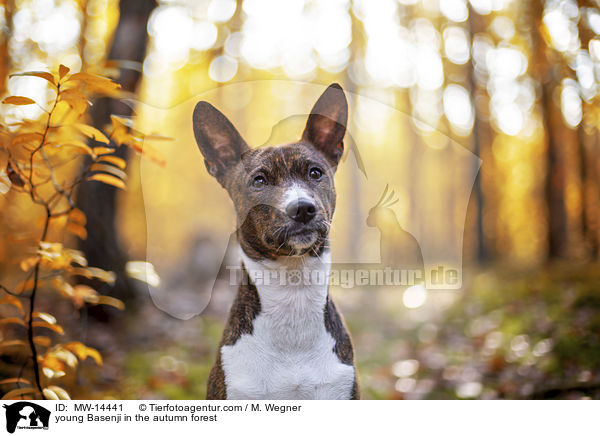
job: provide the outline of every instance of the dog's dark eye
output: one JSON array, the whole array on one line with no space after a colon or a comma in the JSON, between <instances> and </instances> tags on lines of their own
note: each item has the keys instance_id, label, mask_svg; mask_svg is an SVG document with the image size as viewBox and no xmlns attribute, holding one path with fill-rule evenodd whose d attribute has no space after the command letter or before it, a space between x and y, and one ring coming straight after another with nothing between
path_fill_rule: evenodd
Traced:
<instances>
[{"instance_id":1,"label":"dog's dark eye","mask_svg":"<svg viewBox=\"0 0 600 436\"><path fill-rule=\"evenodd\" d=\"M261 188L267 185L267 181L265 177L261 175L257 175L259 176L255 176L252 181L252 186L256 188Z\"/></svg>"},{"instance_id":2,"label":"dog's dark eye","mask_svg":"<svg viewBox=\"0 0 600 436\"><path fill-rule=\"evenodd\" d=\"M323 172L320 168L314 167L312 167L309 171L309 177L314 180L318 180L322 178Z\"/></svg>"}]
</instances>

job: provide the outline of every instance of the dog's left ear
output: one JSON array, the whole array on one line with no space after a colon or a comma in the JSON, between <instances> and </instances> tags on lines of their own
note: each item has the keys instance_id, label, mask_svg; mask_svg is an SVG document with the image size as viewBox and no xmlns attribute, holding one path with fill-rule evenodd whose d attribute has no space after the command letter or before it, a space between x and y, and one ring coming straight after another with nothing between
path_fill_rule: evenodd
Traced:
<instances>
[{"instance_id":1,"label":"dog's left ear","mask_svg":"<svg viewBox=\"0 0 600 436\"><path fill-rule=\"evenodd\" d=\"M348 105L344 92L339 84L335 83L329 86L316 102L310 114L304 131L302 136L302 140L311 144L324 155L332 167L335 169L343 153L343 138L345 133L348 115Z\"/></svg>"}]
</instances>

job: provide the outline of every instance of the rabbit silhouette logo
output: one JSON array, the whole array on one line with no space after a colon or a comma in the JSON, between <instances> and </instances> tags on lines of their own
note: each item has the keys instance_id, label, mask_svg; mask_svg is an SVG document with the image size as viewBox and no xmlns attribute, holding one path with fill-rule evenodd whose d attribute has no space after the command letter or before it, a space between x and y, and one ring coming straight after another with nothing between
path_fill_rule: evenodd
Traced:
<instances>
[{"instance_id":1,"label":"rabbit silhouette logo","mask_svg":"<svg viewBox=\"0 0 600 436\"><path fill-rule=\"evenodd\" d=\"M4 405L6 416L6 428L9 433L14 433L16 429L48 429L51 412L45 408L32 402L21 401L8 405Z\"/></svg>"}]
</instances>

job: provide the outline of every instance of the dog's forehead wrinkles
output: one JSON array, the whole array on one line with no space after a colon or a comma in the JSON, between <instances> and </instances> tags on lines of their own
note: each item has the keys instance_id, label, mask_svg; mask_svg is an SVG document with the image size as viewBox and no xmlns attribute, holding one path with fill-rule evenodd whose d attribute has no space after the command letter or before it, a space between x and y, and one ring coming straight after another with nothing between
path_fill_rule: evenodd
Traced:
<instances>
[{"instance_id":1,"label":"dog's forehead wrinkles","mask_svg":"<svg viewBox=\"0 0 600 436\"><path fill-rule=\"evenodd\" d=\"M293 143L276 146L270 146L257 148L248 150L242 157L243 167L247 174L253 174L260 170L266 172L276 181L282 181L301 174L306 171L309 162L315 162L324 167L327 165L320 156L318 152L311 150L305 143Z\"/></svg>"},{"instance_id":2,"label":"dog's forehead wrinkles","mask_svg":"<svg viewBox=\"0 0 600 436\"><path fill-rule=\"evenodd\" d=\"M286 171L289 175L289 168L285 159L284 150L282 147L279 147L278 149L280 153L283 164Z\"/></svg>"}]
</instances>

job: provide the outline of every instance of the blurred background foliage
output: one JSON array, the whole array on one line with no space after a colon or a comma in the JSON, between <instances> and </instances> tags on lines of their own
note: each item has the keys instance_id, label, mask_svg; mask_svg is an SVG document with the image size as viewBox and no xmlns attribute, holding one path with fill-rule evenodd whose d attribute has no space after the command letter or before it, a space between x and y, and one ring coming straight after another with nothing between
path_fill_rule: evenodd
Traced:
<instances>
[{"instance_id":1,"label":"blurred background foliage","mask_svg":"<svg viewBox=\"0 0 600 436\"><path fill-rule=\"evenodd\" d=\"M191 108L202 94L231 117L250 144L263 144L281 115L309 105L315 98L290 91L282 96L273 81L339 83L353 95L370 97L351 99L350 129L364 157L376 168L393 157L404 160L408 169L369 187L356 183L358 170L341 168L337 178L340 195L372 206L385 183L392 183L401 202L394 209L404 226L435 232L439 239L459 229L465 271L461 291L332 289L352 333L365 398L598 398L600 379L600 305L598 259L600 247L599 160L600 4L595 0L321 0L208 0L203 1L9 0L0 2L0 93L48 101L49 90L41 79L7 76L18 71L55 70L61 63L76 71L113 76L131 96L121 100L97 99L91 110L92 122L102 128L111 113L134 117L140 131L172 136L175 142L158 145L167 165L144 176L138 155L119 151L129 162L128 191L118 193L110 187L84 187L77 201L88 217L88 240L76 242L93 265L118 272L116 287L102 289L125 300L128 309L124 318L113 313L63 313L63 323L77 326L73 340L83 339L103 353L105 364L98 374L83 367L71 391L79 398L201 398L232 294L216 293L202 315L183 322L160 312L124 273L126 260L145 258L150 232L166 260L160 272L164 285L194 290L194 285L208 280L202 266L215 261L215 234L227 235L234 229L225 195L205 173L190 128ZM11 277L20 259L13 240L28 233L27 223L41 211L27 208L17 193L0 196L0 276ZM355 239L359 223L341 210L334 225L342 251L367 251L380 246L375 238ZM414 200L428 196L439 183L447 189L432 200L448 202L451 211L442 227L432 218L441 210ZM465 216L451 208L466 174L477 175ZM41 117L41 108L1 106L4 122ZM481 158L481 168L449 159L453 144ZM145 217L147 210L178 210L178 224ZM231 84L264 80L246 92L231 92ZM201 209L209 199L221 205L214 210ZM456 163L455 171L440 170Z\"/></svg>"}]
</instances>

